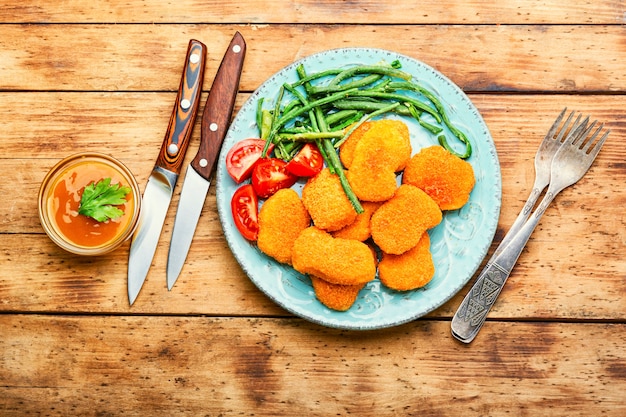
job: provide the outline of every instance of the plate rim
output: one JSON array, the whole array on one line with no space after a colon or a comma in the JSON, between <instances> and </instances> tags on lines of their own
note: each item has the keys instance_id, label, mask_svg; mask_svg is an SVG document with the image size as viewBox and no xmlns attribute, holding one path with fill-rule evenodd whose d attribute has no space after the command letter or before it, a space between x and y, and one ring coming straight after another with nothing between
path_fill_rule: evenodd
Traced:
<instances>
[{"instance_id":1,"label":"plate rim","mask_svg":"<svg viewBox=\"0 0 626 417\"><path fill-rule=\"evenodd\" d=\"M233 230L226 227L226 216L230 216L230 210L225 210L225 202L220 203L220 199L227 198L223 194L224 180L230 178L225 174L224 161L225 155L228 150L226 146L222 146L216 171L216 193L218 213L223 232L231 252L246 275L260 291L273 302L288 312L300 318L325 327L347 330L376 330L398 326L415 320L426 315L440 307L456 295L472 278L487 254L497 230L502 202L502 179L501 168L494 140L481 114L472 101L462 89L445 75L431 66L415 58L388 49L361 47L348 47L323 50L298 59L290 64L283 67L258 86L241 107L228 130L224 144L228 143L227 139L234 135L233 128L244 110L256 103L262 90L276 79L281 77L286 78L285 74L302 63L335 53L341 53L355 55L362 53L377 55L386 55L410 62L418 67L430 72L444 83L446 88L452 88L472 112L474 122L483 129L479 133L479 137L486 135L486 142L490 149L490 155L496 168L493 187L495 193L494 198L497 204L489 212L495 219L485 235L485 248L480 251L484 254L468 268L468 275L466 279L459 280L457 285L446 292L446 296L438 298L436 303L430 303L427 308L421 309L415 314L408 314L402 318L369 325L362 323L352 325L332 320L330 316L322 318L317 314L305 314L280 298L263 286L259 284L248 269L247 261L238 250L232 238ZM248 242L249 246L261 257L269 263L278 263L263 253L252 243ZM311 287L312 302L319 302L315 297ZM345 316L348 312L336 312L330 311ZM228 198L228 206L230 209L230 198ZM424 291L424 289L417 289L412 291ZM365 292L370 284L366 285ZM304 275L299 275L308 280Z\"/></svg>"}]
</instances>

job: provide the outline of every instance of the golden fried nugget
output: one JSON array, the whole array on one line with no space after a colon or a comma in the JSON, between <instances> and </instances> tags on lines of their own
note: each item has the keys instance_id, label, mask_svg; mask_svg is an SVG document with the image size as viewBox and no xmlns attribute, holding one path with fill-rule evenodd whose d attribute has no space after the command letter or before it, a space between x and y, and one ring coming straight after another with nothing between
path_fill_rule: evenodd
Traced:
<instances>
[{"instance_id":1,"label":"golden fried nugget","mask_svg":"<svg viewBox=\"0 0 626 417\"><path fill-rule=\"evenodd\" d=\"M430 248L430 237L426 231L422 236L417 245L400 255L396 255L383 253L382 258L379 264L379 278L383 285L395 290L402 291L412 290L422 287L432 280L435 272L435 268Z\"/></svg>"},{"instance_id":2,"label":"golden fried nugget","mask_svg":"<svg viewBox=\"0 0 626 417\"><path fill-rule=\"evenodd\" d=\"M373 240L383 252L399 255L414 247L418 243L424 232L440 223L442 219L442 213L435 201L422 190L412 185L403 184L398 189L394 196L374 212L371 219L371 231Z\"/></svg>"},{"instance_id":3,"label":"golden fried nugget","mask_svg":"<svg viewBox=\"0 0 626 417\"><path fill-rule=\"evenodd\" d=\"M423 190L434 199L442 210L454 210L462 207L468 200L475 183L474 171L470 163L452 154L440 146L432 146L423 149L411 158L403 174L403 183L413 185Z\"/></svg>"},{"instance_id":4,"label":"golden fried nugget","mask_svg":"<svg viewBox=\"0 0 626 417\"><path fill-rule=\"evenodd\" d=\"M334 310L341 311L347 311L355 302L359 292L366 284L346 285L334 284L315 276L310 276L314 291L317 298L324 305Z\"/></svg>"},{"instance_id":5,"label":"golden fried nugget","mask_svg":"<svg viewBox=\"0 0 626 417\"><path fill-rule=\"evenodd\" d=\"M319 228L328 231L336 231L354 222L357 216L357 213L345 193L341 184L338 176L331 173L328 168L324 168L321 172L314 177L308 180L302 191L302 200L312 219L314 224Z\"/></svg>"},{"instance_id":6,"label":"golden fried nugget","mask_svg":"<svg viewBox=\"0 0 626 417\"><path fill-rule=\"evenodd\" d=\"M385 201L393 196L398 186L392 160L389 154L385 153L385 144L383 139L378 136L370 136L367 141L367 147L360 146L365 144L365 137L361 139L357 147L351 167L345 174L354 193L360 200L378 202Z\"/></svg>"},{"instance_id":7,"label":"golden fried nugget","mask_svg":"<svg viewBox=\"0 0 626 417\"><path fill-rule=\"evenodd\" d=\"M412 154L412 149L408 127L403 121L394 119L382 119L380 120L366 122L359 126L340 147L340 157L343 164L347 169L351 168L359 148L367 149L373 146L367 141L371 140L380 141L381 147L380 151L393 167L394 172L401 171L406 165Z\"/></svg>"},{"instance_id":8,"label":"golden fried nugget","mask_svg":"<svg viewBox=\"0 0 626 417\"><path fill-rule=\"evenodd\" d=\"M362 242L368 239L371 235L371 229L370 225L371 217L374 212L382 203L376 202L371 202L363 201L362 206L364 210L361 214L358 214L355 221L351 224L337 231L331 233L333 237L357 240Z\"/></svg>"},{"instance_id":9,"label":"golden fried nugget","mask_svg":"<svg viewBox=\"0 0 626 417\"><path fill-rule=\"evenodd\" d=\"M257 245L262 252L285 264L291 264L292 252L293 246L296 239L303 230L310 226L311 219L298 194L292 189L288 188L280 190L268 198L261 207L259 214L259 231Z\"/></svg>"},{"instance_id":10,"label":"golden fried nugget","mask_svg":"<svg viewBox=\"0 0 626 417\"><path fill-rule=\"evenodd\" d=\"M357 144L363 135L369 130L373 122L367 121L357 127L343 143L340 147L340 151L339 153L340 159L343 165L347 169L349 169L352 162L354 156L354 152ZM352 129L352 126L349 126L348 129Z\"/></svg>"},{"instance_id":11,"label":"golden fried nugget","mask_svg":"<svg viewBox=\"0 0 626 417\"><path fill-rule=\"evenodd\" d=\"M334 284L349 285L363 284L374 279L376 274L376 261L373 253L369 246L362 242L346 239L334 238L328 233L316 227L312 226L301 232L294 244L292 256L292 264L295 270L301 273L316 276Z\"/></svg>"}]
</instances>

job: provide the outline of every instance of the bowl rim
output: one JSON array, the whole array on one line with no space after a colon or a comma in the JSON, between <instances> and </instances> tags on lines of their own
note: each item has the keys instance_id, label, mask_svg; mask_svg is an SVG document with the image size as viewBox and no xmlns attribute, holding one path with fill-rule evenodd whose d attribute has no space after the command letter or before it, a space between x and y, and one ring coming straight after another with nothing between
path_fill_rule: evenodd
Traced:
<instances>
[{"instance_id":1,"label":"bowl rim","mask_svg":"<svg viewBox=\"0 0 626 417\"><path fill-rule=\"evenodd\" d=\"M141 207L141 193L136 178L127 166L118 159L106 153L91 151L85 151L72 154L58 161L47 173L41 183L38 194L38 211L41 224L48 237L56 244L63 249L74 254L90 256L106 254L116 249L124 242L130 238L138 226ZM109 241L101 245L91 247L79 245L66 238L58 232L48 212L48 196L51 190L51 186L55 184L60 174L67 168L86 159L90 159L108 165L120 173L128 183L133 194L133 215L127 226L123 229L121 233Z\"/></svg>"}]
</instances>

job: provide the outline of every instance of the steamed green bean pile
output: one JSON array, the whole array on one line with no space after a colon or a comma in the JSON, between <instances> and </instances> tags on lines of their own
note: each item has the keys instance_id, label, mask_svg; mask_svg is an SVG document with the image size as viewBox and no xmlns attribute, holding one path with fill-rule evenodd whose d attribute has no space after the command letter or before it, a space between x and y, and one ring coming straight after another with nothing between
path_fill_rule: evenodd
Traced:
<instances>
[{"instance_id":1,"label":"steamed green bean pile","mask_svg":"<svg viewBox=\"0 0 626 417\"><path fill-rule=\"evenodd\" d=\"M257 110L257 121L260 137L268 141L262 155L267 155L270 143L274 144L274 156L289 161L307 141L316 143L329 169L339 176L345 192L357 211L362 213L362 207L350 187L337 153L338 148L361 123L386 113L393 113L414 119L425 129L437 137L439 144L453 154L466 160L471 154L472 146L465 133L452 124L442 103L436 95L413 80L412 75L402 70L399 61L389 63L383 62L373 65L359 65L342 69L331 69L308 75L303 64L297 65L298 82L282 84L273 102L266 108L266 98L259 99ZM452 134L465 150L458 152L449 144L446 134Z\"/></svg>"}]
</instances>

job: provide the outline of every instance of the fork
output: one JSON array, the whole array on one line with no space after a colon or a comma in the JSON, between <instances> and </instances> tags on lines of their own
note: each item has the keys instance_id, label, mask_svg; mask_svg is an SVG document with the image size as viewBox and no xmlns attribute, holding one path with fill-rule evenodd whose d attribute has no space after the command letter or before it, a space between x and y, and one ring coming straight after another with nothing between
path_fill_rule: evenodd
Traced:
<instances>
[{"instance_id":1,"label":"fork","mask_svg":"<svg viewBox=\"0 0 626 417\"><path fill-rule=\"evenodd\" d=\"M534 162L535 170L535 177L532 190L522 209L507 233L494 252L488 263L491 263L504 248L509 244L511 240L527 220L536 204L541 194L548 185L550 181L550 173L552 160L557 151L564 142L564 137L570 126L571 120L575 112L571 112L559 130L559 126L568 108L564 108L555 121L544 138L537 151ZM578 126L580 121L581 115L579 115L575 121L573 126ZM587 118L583 123L589 119Z\"/></svg>"},{"instance_id":2,"label":"fork","mask_svg":"<svg viewBox=\"0 0 626 417\"><path fill-rule=\"evenodd\" d=\"M511 235L507 243L501 244L495 254L489 261L462 302L454 316L451 324L453 337L465 343L470 343L476 336L485 322L487 314L495 302L527 242L543 214L555 197L564 189L580 180L590 167L604 143L610 131L608 130L596 141L603 127L602 123L589 138L589 135L597 124L596 120L588 126L588 117L580 123L579 118L569 130L563 143L559 145L551 161L549 186L540 204L527 221L520 227L518 232L513 235L510 231L507 236Z\"/></svg>"}]
</instances>

